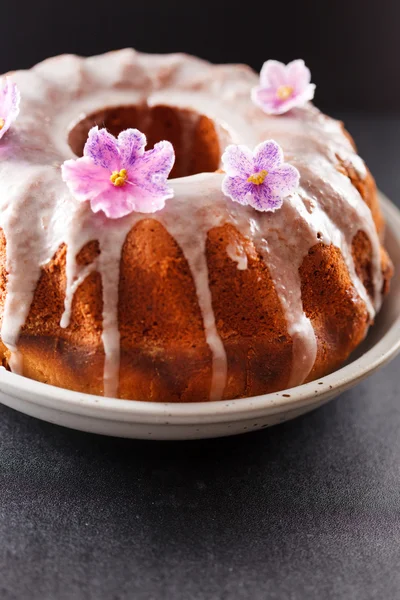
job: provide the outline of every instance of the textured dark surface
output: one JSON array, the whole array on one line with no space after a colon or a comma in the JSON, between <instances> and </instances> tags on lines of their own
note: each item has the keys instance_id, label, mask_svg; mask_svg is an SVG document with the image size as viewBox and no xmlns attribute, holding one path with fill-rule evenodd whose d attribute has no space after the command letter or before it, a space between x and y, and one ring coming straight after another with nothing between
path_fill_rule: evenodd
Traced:
<instances>
[{"instance_id":1,"label":"textured dark surface","mask_svg":"<svg viewBox=\"0 0 400 600\"><path fill-rule=\"evenodd\" d=\"M219 440L173 443L140 442L107 438L71 431L41 422L0 406L0 596L1 600L144 599L190 600L195 599L356 599L400 599L400 359L338 399L309 415L260 433ZM349 116L346 121L382 190L394 200L400 199L400 172L397 161L400 120Z\"/></svg>"}]
</instances>

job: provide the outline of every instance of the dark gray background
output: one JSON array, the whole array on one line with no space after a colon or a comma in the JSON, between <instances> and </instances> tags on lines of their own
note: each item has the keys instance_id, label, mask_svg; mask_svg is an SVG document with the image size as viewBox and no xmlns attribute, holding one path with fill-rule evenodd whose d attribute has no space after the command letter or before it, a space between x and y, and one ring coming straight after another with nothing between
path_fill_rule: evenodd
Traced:
<instances>
[{"instance_id":1,"label":"dark gray background","mask_svg":"<svg viewBox=\"0 0 400 600\"><path fill-rule=\"evenodd\" d=\"M48 56L66 52L88 55L128 46L150 52L186 51L216 62L244 62L259 70L263 61L272 57L287 62L295 58L303 58L310 67L317 87L316 101L320 107L330 109L398 111L400 107L400 2L396 0L287 0L283 1L209 0L85 0L19 0L12 2L0 1L1 26L0 45L0 73L12 69L29 67Z\"/></svg>"},{"instance_id":2,"label":"dark gray background","mask_svg":"<svg viewBox=\"0 0 400 600\"><path fill-rule=\"evenodd\" d=\"M112 439L71 431L38 421L0 406L0 599L5 600L203 600L277 599L282 600L378 599L393 600L400 598L400 405L399 358L383 370L319 410L293 421L261 432L233 438L192 442L146 442ZM400 177L398 169L398 141L400 137L400 119L347 115L346 120L381 187L400 206Z\"/></svg>"}]
</instances>

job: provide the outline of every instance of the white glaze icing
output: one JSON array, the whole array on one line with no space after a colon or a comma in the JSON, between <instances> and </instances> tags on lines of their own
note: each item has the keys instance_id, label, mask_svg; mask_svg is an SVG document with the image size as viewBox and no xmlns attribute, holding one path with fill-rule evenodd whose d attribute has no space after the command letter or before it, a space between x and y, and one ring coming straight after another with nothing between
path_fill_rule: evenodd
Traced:
<instances>
[{"instance_id":1,"label":"white glaze icing","mask_svg":"<svg viewBox=\"0 0 400 600\"><path fill-rule=\"evenodd\" d=\"M220 135L222 151L228 142L245 144L252 148L261 141L273 138L283 147L286 161L297 167L302 177L299 193L285 199L282 210L267 214L234 204L221 193L221 173L202 174L170 181L176 194L164 210L151 216L163 224L178 243L190 267L204 323L205 336L212 354L213 368L210 399L222 399L227 375L227 358L214 316L205 250L207 231L229 221L251 240L267 264L287 319L288 331L293 341L293 362L289 386L300 384L307 378L314 364L317 346L312 324L303 311L298 270L309 249L319 241L337 246L341 250L356 292L365 303L372 318L380 306L382 282L379 241L370 211L348 178L337 170L338 158L351 163L362 178L366 174L363 162L355 153L339 123L323 115L311 105L280 117L268 117L250 102L250 90L258 81L257 75L248 68L240 65L213 66L204 61L183 55L144 55L128 49L86 59L67 55L44 61L29 71L20 71L13 74L22 96L20 116L0 147L0 223L7 241L7 292L1 332L2 340L11 352L11 369L23 373L23 365L17 349L19 333L26 320L42 266L50 260L61 244L67 245L65 310L61 320L62 328L69 325L73 297L80 284L94 269L101 274L103 293L104 394L108 396L117 396L119 365L118 288L121 249L128 232L144 215L135 214L117 221L108 221L103 215L94 215L87 205L78 204L70 195L60 176L60 166L63 161L74 156L67 142L68 132L74 123L97 110L127 104L169 105L192 110L213 120ZM351 251L352 238L360 229L367 234L372 244L374 296L373 302L355 272ZM79 252L90 240L98 240L100 253L94 264L79 267L75 260ZM227 246L227 253L240 269L248 267L244 248Z\"/></svg>"},{"instance_id":2,"label":"white glaze icing","mask_svg":"<svg viewBox=\"0 0 400 600\"><path fill-rule=\"evenodd\" d=\"M238 243L234 244L231 243L227 245L226 250L227 254L233 261L237 263L237 270L247 270L248 264L247 255L243 246L239 241Z\"/></svg>"}]
</instances>

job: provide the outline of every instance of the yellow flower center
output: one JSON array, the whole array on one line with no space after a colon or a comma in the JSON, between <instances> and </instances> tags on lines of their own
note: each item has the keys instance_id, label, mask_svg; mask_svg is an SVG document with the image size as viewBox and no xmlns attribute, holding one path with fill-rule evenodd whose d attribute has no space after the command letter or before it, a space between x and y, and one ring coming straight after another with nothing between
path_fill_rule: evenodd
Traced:
<instances>
[{"instance_id":1,"label":"yellow flower center","mask_svg":"<svg viewBox=\"0 0 400 600\"><path fill-rule=\"evenodd\" d=\"M126 182L128 177L127 171L126 169L122 169L119 171L113 171L112 175L110 176L110 180L113 184L114 186L119 187L123 186Z\"/></svg>"},{"instance_id":2,"label":"yellow flower center","mask_svg":"<svg viewBox=\"0 0 400 600\"><path fill-rule=\"evenodd\" d=\"M283 85L277 88L277 97L281 100L286 100L292 95L294 90L292 86L287 85Z\"/></svg>"},{"instance_id":3,"label":"yellow flower center","mask_svg":"<svg viewBox=\"0 0 400 600\"><path fill-rule=\"evenodd\" d=\"M265 170L261 170L260 172L255 173L248 177L247 181L256 185L259 185L263 183L268 174L269 173Z\"/></svg>"},{"instance_id":4,"label":"yellow flower center","mask_svg":"<svg viewBox=\"0 0 400 600\"><path fill-rule=\"evenodd\" d=\"M3 129L3 128L5 124L5 120L2 118L0 118L0 130Z\"/></svg>"}]
</instances>

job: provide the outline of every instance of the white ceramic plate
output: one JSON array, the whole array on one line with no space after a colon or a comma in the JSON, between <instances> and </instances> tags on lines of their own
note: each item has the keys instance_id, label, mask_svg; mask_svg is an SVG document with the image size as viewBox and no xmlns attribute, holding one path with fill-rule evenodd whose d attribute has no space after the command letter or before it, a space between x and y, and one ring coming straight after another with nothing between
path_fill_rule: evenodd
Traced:
<instances>
[{"instance_id":1,"label":"white ceramic plate","mask_svg":"<svg viewBox=\"0 0 400 600\"><path fill-rule=\"evenodd\" d=\"M186 439L225 436L256 430L288 420L314 409L356 384L392 359L400 350L400 232L400 212L389 200L382 196L381 201L387 224L386 244L396 269L391 291L375 324L364 342L352 357L350 362L339 370L319 380L285 391L245 399L208 403L173 404L169 403L155 403L109 399L65 390L31 380L0 369L0 402L24 413L53 423L80 430L108 435L132 438L163 439Z\"/></svg>"}]
</instances>

